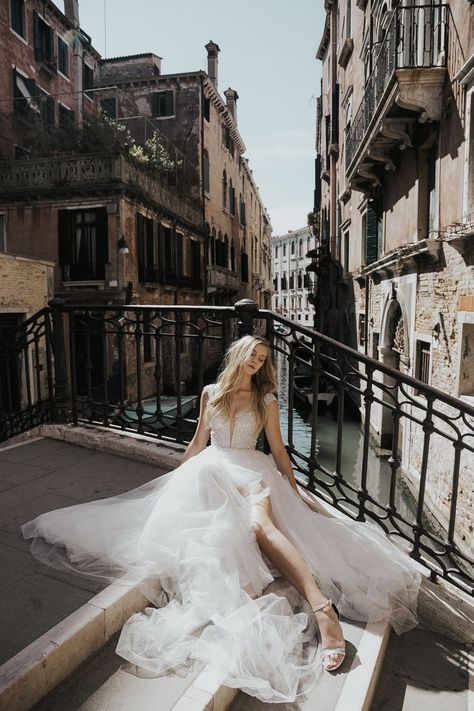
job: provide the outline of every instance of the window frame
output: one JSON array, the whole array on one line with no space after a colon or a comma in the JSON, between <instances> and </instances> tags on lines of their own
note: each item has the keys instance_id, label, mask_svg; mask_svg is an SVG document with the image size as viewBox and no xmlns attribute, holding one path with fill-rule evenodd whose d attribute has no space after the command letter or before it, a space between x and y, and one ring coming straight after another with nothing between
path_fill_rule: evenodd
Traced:
<instances>
[{"instance_id":1,"label":"window frame","mask_svg":"<svg viewBox=\"0 0 474 711\"><path fill-rule=\"evenodd\" d=\"M161 89L153 92L151 102L152 117L159 120L163 120L176 117L176 102L175 89L174 88L170 89ZM171 95L172 99L172 109L171 113L162 114L157 112L157 108L159 105L159 95Z\"/></svg>"},{"instance_id":2,"label":"window frame","mask_svg":"<svg viewBox=\"0 0 474 711\"><path fill-rule=\"evenodd\" d=\"M57 70L60 75L68 81L70 81L69 73L70 69L70 46L66 39L58 33L57 36ZM60 67L60 61L61 53L60 48L61 44L65 46L66 50L65 56L66 60L66 72L62 71Z\"/></svg>"},{"instance_id":3,"label":"window frame","mask_svg":"<svg viewBox=\"0 0 474 711\"><path fill-rule=\"evenodd\" d=\"M87 98L89 101L93 101L93 97L90 93L94 91L94 67L89 64L85 59L83 59L82 82L82 92L83 96ZM86 87L86 81L85 83L86 76L90 76L91 76L92 80L92 85ZM88 70L91 74L89 75Z\"/></svg>"},{"instance_id":4,"label":"window frame","mask_svg":"<svg viewBox=\"0 0 474 711\"><path fill-rule=\"evenodd\" d=\"M13 15L12 8L13 2L18 0L10 0L9 5L9 26L12 33L22 41L26 44L28 44L27 37L27 9L25 0L19 0L21 4L22 12L22 28L23 32L19 33L13 26Z\"/></svg>"}]
</instances>

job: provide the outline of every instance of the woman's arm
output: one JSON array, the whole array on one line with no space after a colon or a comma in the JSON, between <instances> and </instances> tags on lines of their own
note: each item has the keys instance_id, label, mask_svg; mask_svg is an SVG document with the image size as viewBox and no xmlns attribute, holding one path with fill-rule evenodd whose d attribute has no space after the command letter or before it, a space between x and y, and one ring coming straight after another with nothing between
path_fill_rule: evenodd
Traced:
<instances>
[{"instance_id":1,"label":"woman's arm","mask_svg":"<svg viewBox=\"0 0 474 711\"><path fill-rule=\"evenodd\" d=\"M265 433L278 471L287 478L290 484L307 506L312 510L318 513L324 513L324 510L317 503L312 501L308 495L300 492L294 475L292 465L283 441L281 433L280 424L279 407L277 401L272 401L267 407L267 421L265 427Z\"/></svg>"},{"instance_id":2,"label":"woman's arm","mask_svg":"<svg viewBox=\"0 0 474 711\"><path fill-rule=\"evenodd\" d=\"M198 421L198 425L194 435L187 447L181 461L182 464L189 459L203 451L207 444L209 437L209 428L204 423L204 414L209 395L205 390L203 390L200 402L200 411Z\"/></svg>"}]
</instances>

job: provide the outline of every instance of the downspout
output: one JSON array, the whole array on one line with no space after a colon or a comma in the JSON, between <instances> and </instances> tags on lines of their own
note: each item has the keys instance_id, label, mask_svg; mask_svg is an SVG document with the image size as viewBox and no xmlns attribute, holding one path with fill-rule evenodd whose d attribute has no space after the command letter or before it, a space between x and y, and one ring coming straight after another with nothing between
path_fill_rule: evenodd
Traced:
<instances>
[{"instance_id":1,"label":"downspout","mask_svg":"<svg viewBox=\"0 0 474 711\"><path fill-rule=\"evenodd\" d=\"M200 107L200 124L201 146L201 153L200 157L201 167L201 189L202 211L202 220L204 235L204 274L203 278L204 294L204 303L208 304L208 296L207 283L209 240L210 236L207 232L206 227L206 209L204 185L203 176L204 178L204 103L205 99L203 83L204 83L203 76L204 75L200 74L200 90L201 94Z\"/></svg>"},{"instance_id":2,"label":"downspout","mask_svg":"<svg viewBox=\"0 0 474 711\"><path fill-rule=\"evenodd\" d=\"M331 255L335 260L336 252L337 228L337 163L338 157L334 151L331 151L330 160L330 251ZM330 17L330 51L331 73L331 114L333 113L334 105L333 98L337 81L337 2L331 2ZM331 130L331 139L333 137ZM331 119L334 120L333 114Z\"/></svg>"}]
</instances>

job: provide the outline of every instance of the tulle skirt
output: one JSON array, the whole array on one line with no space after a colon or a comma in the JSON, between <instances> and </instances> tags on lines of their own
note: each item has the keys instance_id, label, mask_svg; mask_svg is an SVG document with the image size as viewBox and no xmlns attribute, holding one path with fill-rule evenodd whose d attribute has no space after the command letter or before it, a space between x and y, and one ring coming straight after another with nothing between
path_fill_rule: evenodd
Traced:
<instances>
[{"instance_id":1,"label":"tulle skirt","mask_svg":"<svg viewBox=\"0 0 474 711\"><path fill-rule=\"evenodd\" d=\"M299 693L306 693L317 678L320 666L308 605L290 588L275 590L274 575L257 544L252 525L252 506L270 495L274 524L296 545L325 594L336 603L342 615L352 620L375 621L388 617L398 634L416 625L416 600L421 577L406 554L394 546L381 530L370 524L341 520L311 511L277 470L272 457L255 450L222 448L212 445L171 472L123 495L45 513L22 527L24 538L33 538L32 552L45 563L109 581L120 579L131 585L137 585L155 606L129 618L122 631L117 652L132 663L156 674L189 667L193 663L207 663L222 684L239 688L263 700L276 702L293 701ZM169 603L163 607L163 590Z\"/></svg>"}]
</instances>

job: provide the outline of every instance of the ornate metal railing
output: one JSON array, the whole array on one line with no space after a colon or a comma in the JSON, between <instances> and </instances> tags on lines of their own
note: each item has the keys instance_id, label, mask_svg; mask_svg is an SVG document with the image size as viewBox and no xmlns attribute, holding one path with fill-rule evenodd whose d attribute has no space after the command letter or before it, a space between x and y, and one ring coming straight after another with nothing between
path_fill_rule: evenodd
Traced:
<instances>
[{"instance_id":1,"label":"ornate metal railing","mask_svg":"<svg viewBox=\"0 0 474 711\"><path fill-rule=\"evenodd\" d=\"M346 145L346 171L348 171L378 115L378 108L395 79L395 70L402 69L426 68L445 66L447 59L449 6L444 3L419 6L399 7L393 11L393 15L385 35L380 45L375 44L372 49L373 67L366 84L362 101L347 132Z\"/></svg>"},{"instance_id":2,"label":"ornate metal railing","mask_svg":"<svg viewBox=\"0 0 474 711\"><path fill-rule=\"evenodd\" d=\"M50 337L48 312L43 312L23 326L30 339L11 337L3 360L30 347L37 364L46 363L48 395L29 399L15 417L1 415L0 428L3 438L42 419L95 425L182 443L190 440L196 425L197 401L204 384L215 378L224 350L239 334L255 332L267 336L275 360L284 365L279 395L285 411L284 436L299 483L354 519L370 521L378 525L430 571L433 580L439 575L473 595L474 591L474 563L467 550L472 514L468 495L474 462L474 407L333 340L270 311L259 311L256 303L245 299L234 307L201 306L73 306L58 300L51 302L54 339ZM382 439L388 463L386 494L374 482L371 466L373 438ZM348 410L357 413L361 421L360 460L348 462L347 452ZM296 438L297 414L293 405L303 395L313 402L307 439ZM331 452L318 451L318 437L327 423L327 415L321 414L319 404L330 401L334 422ZM405 479L410 480L414 505L411 513L400 504ZM44 336L54 351L54 401L52 396L50 347L39 357L39 342ZM22 356L25 363L33 361L31 355Z\"/></svg>"},{"instance_id":3,"label":"ornate metal railing","mask_svg":"<svg viewBox=\"0 0 474 711\"><path fill-rule=\"evenodd\" d=\"M5 333L0 340L0 442L26 431L37 425L54 419L53 375L52 352L52 337L50 313L48 309L44 309L21 324Z\"/></svg>"}]
</instances>

